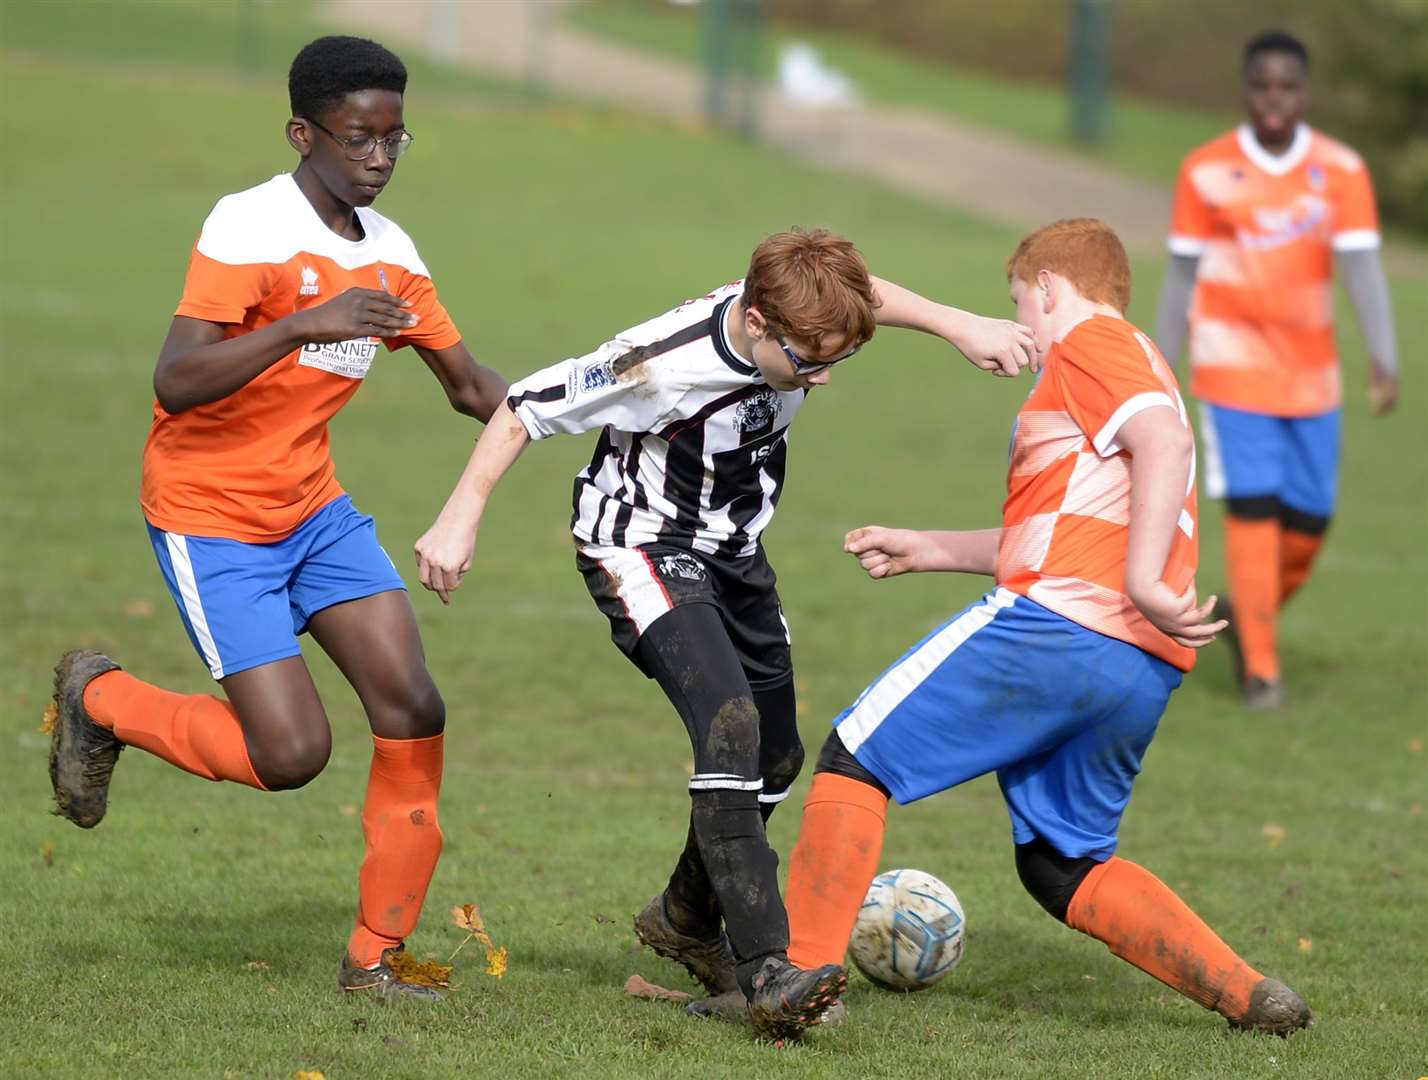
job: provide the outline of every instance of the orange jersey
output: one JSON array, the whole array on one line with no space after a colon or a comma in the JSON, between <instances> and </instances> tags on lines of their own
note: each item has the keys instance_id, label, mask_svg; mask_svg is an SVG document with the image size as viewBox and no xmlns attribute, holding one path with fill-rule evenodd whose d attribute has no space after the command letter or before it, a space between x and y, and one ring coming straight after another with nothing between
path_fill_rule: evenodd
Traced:
<instances>
[{"instance_id":1,"label":"orange jersey","mask_svg":"<svg viewBox=\"0 0 1428 1080\"><path fill-rule=\"evenodd\" d=\"M1333 330L1332 252L1376 248L1380 243L1377 214L1369 173L1357 153L1301 123L1289 150L1278 158L1263 150L1246 124L1195 150L1183 163L1176 189L1169 247L1173 254L1199 256L1198 281L1190 316L1189 350L1193 369L1192 391L1203 400L1248 411L1283 416L1315 415L1336 408L1341 402L1341 381Z\"/></svg>"},{"instance_id":2,"label":"orange jersey","mask_svg":"<svg viewBox=\"0 0 1428 1080\"><path fill-rule=\"evenodd\" d=\"M1048 352L1040 377L1019 414L1013 437L997 569L997 583L1087 628L1135 645L1187 672L1194 666L1194 651L1177 644L1150 623L1124 593L1131 488L1130 455L1116 442L1122 424L1146 408L1171 407L1188 430L1189 423L1174 374L1147 335L1122 319L1097 315L1077 325ZM1184 479L1185 500L1162 579L1179 595L1193 580L1198 563L1197 513L1193 460Z\"/></svg>"},{"instance_id":3,"label":"orange jersey","mask_svg":"<svg viewBox=\"0 0 1428 1080\"><path fill-rule=\"evenodd\" d=\"M461 341L410 239L398 226L367 207L356 209L365 237L355 242L336 235L322 223L290 174L280 174L265 184L221 199L207 219L193 252L177 315L223 324L229 338L255 331L299 310L326 302L351 287L386 288L410 301L421 322L401 337L303 345L226 398L170 415L155 401L154 417L144 454L141 505L149 522L165 531L262 543L283 539L320 508L342 493L329 452L328 420L357 392L384 339L390 350L412 343L439 350Z\"/></svg>"}]
</instances>

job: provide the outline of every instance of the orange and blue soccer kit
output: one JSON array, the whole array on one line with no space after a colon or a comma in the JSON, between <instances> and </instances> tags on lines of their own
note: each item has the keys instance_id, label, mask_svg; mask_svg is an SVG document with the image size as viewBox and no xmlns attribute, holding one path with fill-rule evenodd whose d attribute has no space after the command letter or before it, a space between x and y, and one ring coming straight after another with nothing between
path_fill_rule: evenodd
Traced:
<instances>
[{"instance_id":1,"label":"orange and blue soccer kit","mask_svg":"<svg viewBox=\"0 0 1428 1080\"><path fill-rule=\"evenodd\" d=\"M1205 1005L1233 1016L1243 1013L1258 977L1172 891L1142 867L1114 856L1119 823L1145 752L1171 694L1194 663L1194 654L1150 624L1125 594L1132 461L1117 439L1124 424L1144 410L1164 408L1189 427L1174 375L1148 337L1123 319L1095 316L1077 325L1048 352L1042 373L1016 420L994 591L934 631L880 676L834 722L837 738L820 758L789 872L790 959L804 969L841 961L861 902L880 858L888 795L905 804L994 770L1008 808L1018 853L1044 851L1066 874L1072 891L1058 916L1144 970ZM1162 580L1179 594L1193 582L1199 552L1193 463L1182 479L1184 497ZM836 764L843 749L857 760L853 769Z\"/></svg>"},{"instance_id":2,"label":"orange and blue soccer kit","mask_svg":"<svg viewBox=\"0 0 1428 1080\"><path fill-rule=\"evenodd\" d=\"M1191 391L1201 400L1206 491L1228 500L1227 543L1231 597L1247 675L1272 681L1279 676L1274 624L1278 608L1304 580L1334 511L1340 435L1341 373L1333 328L1333 253L1377 249L1381 238L1369 171L1353 150L1301 124L1288 151L1277 156L1266 153L1246 124L1197 149L1184 161L1176 190L1169 248L1173 254L1198 257L1197 282L1190 314Z\"/></svg>"},{"instance_id":3,"label":"orange and blue soccer kit","mask_svg":"<svg viewBox=\"0 0 1428 1080\"><path fill-rule=\"evenodd\" d=\"M228 397L172 414L157 403L144 455L141 503L157 559L191 639L215 680L301 653L297 639L314 613L338 603L405 587L377 538L372 519L358 512L337 482L329 448L328 421L354 396L379 354L380 338L361 338L337 343L301 345ZM440 350L461 341L411 241L397 225L366 207L356 211L364 236L354 242L326 228L290 174L218 201L195 245L177 316L220 324L231 339L357 288L384 289L408 300L421 321L400 337L385 340L389 350L412 344ZM441 737L406 741L375 739L373 770L364 822L369 852L361 877L362 906L349 949L357 963L370 967L414 925L441 845L435 804L441 776ZM197 775L263 787L250 762L236 712L221 698L172 694L118 671L92 681L84 698L91 715L129 745L140 746ZM390 825L417 817L427 826L419 833Z\"/></svg>"}]
</instances>

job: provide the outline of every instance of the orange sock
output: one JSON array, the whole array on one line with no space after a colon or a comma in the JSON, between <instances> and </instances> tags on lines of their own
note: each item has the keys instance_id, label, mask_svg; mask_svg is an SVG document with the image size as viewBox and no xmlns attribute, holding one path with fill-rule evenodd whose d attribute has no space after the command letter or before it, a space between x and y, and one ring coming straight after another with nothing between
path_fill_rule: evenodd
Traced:
<instances>
[{"instance_id":1,"label":"orange sock","mask_svg":"<svg viewBox=\"0 0 1428 1080\"><path fill-rule=\"evenodd\" d=\"M790 929L789 961L808 970L827 964L842 964L858 912L877 869L885 829L888 797L870 784L828 772L815 774L805 805L798 839L791 856L786 898Z\"/></svg>"},{"instance_id":2,"label":"orange sock","mask_svg":"<svg viewBox=\"0 0 1428 1080\"><path fill-rule=\"evenodd\" d=\"M1324 535L1306 533L1286 528L1281 531L1280 544L1281 567L1280 580L1280 606L1286 603L1308 579L1311 568L1324 541Z\"/></svg>"},{"instance_id":3,"label":"orange sock","mask_svg":"<svg viewBox=\"0 0 1428 1080\"><path fill-rule=\"evenodd\" d=\"M1244 660L1245 675L1273 681L1279 678L1276 626L1280 595L1280 522L1276 519L1246 519L1231 515L1225 518L1227 571L1235 631Z\"/></svg>"},{"instance_id":4,"label":"orange sock","mask_svg":"<svg viewBox=\"0 0 1428 1080\"><path fill-rule=\"evenodd\" d=\"M1091 870L1073 897L1067 913L1067 925L1105 943L1111 952L1205 1007L1232 1019L1243 1016L1249 1005L1252 990L1263 977L1242 960L1165 884L1138 864L1114 857Z\"/></svg>"},{"instance_id":5,"label":"orange sock","mask_svg":"<svg viewBox=\"0 0 1428 1080\"><path fill-rule=\"evenodd\" d=\"M367 851L359 876L359 911L347 951L359 966L371 967L380 962L383 951L400 943L415 929L444 839L438 821L437 804L442 776L444 735L420 739L394 740L373 736L374 750L362 820Z\"/></svg>"},{"instance_id":6,"label":"orange sock","mask_svg":"<svg viewBox=\"0 0 1428 1080\"><path fill-rule=\"evenodd\" d=\"M84 708L97 723L110 729L121 742L147 751L191 773L212 781L227 780L265 789L252 767L238 717L230 704L209 695L181 695L148 684L123 671L111 671L92 680L84 690Z\"/></svg>"}]
</instances>

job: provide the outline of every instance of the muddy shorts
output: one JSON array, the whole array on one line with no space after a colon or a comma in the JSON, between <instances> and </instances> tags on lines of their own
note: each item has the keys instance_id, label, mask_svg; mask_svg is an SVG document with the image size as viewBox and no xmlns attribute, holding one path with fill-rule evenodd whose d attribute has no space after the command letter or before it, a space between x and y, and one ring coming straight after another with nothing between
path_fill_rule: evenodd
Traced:
<instances>
[{"instance_id":1,"label":"muddy shorts","mask_svg":"<svg viewBox=\"0 0 1428 1080\"><path fill-rule=\"evenodd\" d=\"M637 646L643 632L661 616L681 605L703 603L716 607L753 691L776 687L791 679L790 636L775 587L776 577L762 550L749 557L738 559L714 558L683 548L654 544L631 548L585 544L578 547L576 561L594 601L610 622L612 641L649 677L653 677L639 658Z\"/></svg>"},{"instance_id":2,"label":"muddy shorts","mask_svg":"<svg viewBox=\"0 0 1428 1080\"><path fill-rule=\"evenodd\" d=\"M1115 851L1118 827L1142 760L1170 696L1183 677L1177 668L1133 645L1092 631L1008 590L999 588L932 632L879 677L834 722L843 745L904 804L995 771L1010 813L1015 844L1041 837L1067 857L1105 859Z\"/></svg>"}]
</instances>

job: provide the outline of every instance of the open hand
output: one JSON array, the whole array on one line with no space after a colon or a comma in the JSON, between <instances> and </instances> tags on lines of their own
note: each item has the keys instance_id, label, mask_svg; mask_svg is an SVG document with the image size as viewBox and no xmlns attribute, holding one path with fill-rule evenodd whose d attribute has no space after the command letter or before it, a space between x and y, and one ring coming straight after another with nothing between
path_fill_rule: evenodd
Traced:
<instances>
[{"instance_id":1,"label":"open hand","mask_svg":"<svg viewBox=\"0 0 1428 1080\"><path fill-rule=\"evenodd\" d=\"M1217 598L1212 596L1202 604L1197 604L1195 588L1193 581L1183 594L1177 595L1162 581L1157 581L1145 589L1130 597L1142 614L1156 627L1178 644L1190 648L1199 648L1212 642L1220 631L1227 627L1228 621L1224 619L1211 623L1205 621L1213 610Z\"/></svg>"},{"instance_id":2,"label":"open hand","mask_svg":"<svg viewBox=\"0 0 1428 1080\"><path fill-rule=\"evenodd\" d=\"M418 324L419 316L408 309L411 302L384 291L353 287L326 302L303 310L293 317L301 320L301 336L304 341L315 343L339 342L364 337L394 338Z\"/></svg>"}]
</instances>

